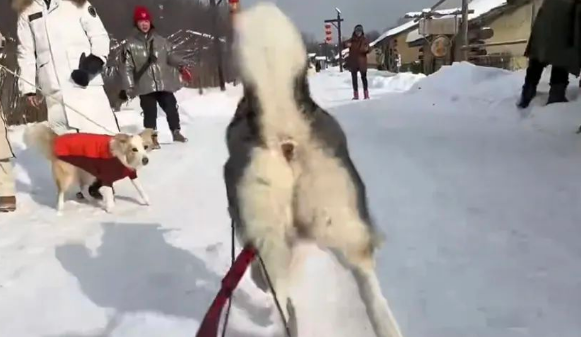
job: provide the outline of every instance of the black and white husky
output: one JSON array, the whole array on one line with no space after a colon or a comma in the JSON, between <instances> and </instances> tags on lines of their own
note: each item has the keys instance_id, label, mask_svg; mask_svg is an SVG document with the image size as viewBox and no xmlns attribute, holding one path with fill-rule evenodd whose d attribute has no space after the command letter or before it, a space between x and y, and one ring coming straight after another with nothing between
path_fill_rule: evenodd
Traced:
<instances>
[{"instance_id":1,"label":"black and white husky","mask_svg":"<svg viewBox=\"0 0 581 337\"><path fill-rule=\"evenodd\" d=\"M375 333L379 337L401 337L400 329L383 295L374 270L374 253L380 242L380 236L373 227L367 205L365 187L349 155L346 136L337 121L315 103L311 97L307 81L307 53L300 34L292 22L273 4L258 4L236 16L236 53L245 93L227 130L228 160L225 165L224 172L231 215L237 226L240 240L257 248L264 261L287 322L296 322L289 294L289 268L294 240L302 238L313 240L336 254L353 272ZM253 265L252 275L257 285L264 287L264 275Z\"/></svg>"}]
</instances>

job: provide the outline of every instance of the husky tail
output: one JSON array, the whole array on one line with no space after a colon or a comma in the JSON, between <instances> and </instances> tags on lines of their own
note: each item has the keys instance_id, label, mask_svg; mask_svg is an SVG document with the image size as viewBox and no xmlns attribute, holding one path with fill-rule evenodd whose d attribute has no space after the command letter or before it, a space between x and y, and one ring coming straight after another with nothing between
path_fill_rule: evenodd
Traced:
<instances>
[{"instance_id":1,"label":"husky tail","mask_svg":"<svg viewBox=\"0 0 581 337\"><path fill-rule=\"evenodd\" d=\"M50 160L54 158L53 144L55 139L57 135L49 126L43 123L39 123L34 125L27 128L24 135L24 141L27 147L33 148L40 152L43 156Z\"/></svg>"},{"instance_id":2,"label":"husky tail","mask_svg":"<svg viewBox=\"0 0 581 337\"><path fill-rule=\"evenodd\" d=\"M303 123L297 101L297 90L304 90L307 71L307 52L300 32L289 18L273 3L261 3L244 11L236 17L235 26L235 47L241 79L245 87L246 95L258 100L257 106L259 118L268 139L268 133L285 134L292 137L297 135Z\"/></svg>"}]
</instances>

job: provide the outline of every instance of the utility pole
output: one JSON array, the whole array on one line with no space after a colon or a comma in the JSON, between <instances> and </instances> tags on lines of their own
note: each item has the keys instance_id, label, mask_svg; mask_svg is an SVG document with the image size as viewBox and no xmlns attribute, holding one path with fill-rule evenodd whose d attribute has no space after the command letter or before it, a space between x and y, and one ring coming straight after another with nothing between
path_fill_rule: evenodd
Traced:
<instances>
[{"instance_id":1,"label":"utility pole","mask_svg":"<svg viewBox=\"0 0 581 337\"><path fill-rule=\"evenodd\" d=\"M218 5L215 0L210 0L210 4L213 12L212 14L213 34L213 41L215 56L217 64L217 73L221 91L226 91L225 82L223 68L223 56L221 42L219 36L218 22L219 14L219 10L218 6L223 0L219 0Z\"/></svg>"},{"instance_id":2,"label":"utility pole","mask_svg":"<svg viewBox=\"0 0 581 337\"><path fill-rule=\"evenodd\" d=\"M338 42L339 56L339 60L340 72L343 72L343 61L342 48L343 50L342 43L342 23L344 20L341 16L341 12L339 8L335 8L337 13L337 15L336 19L325 20L324 22L333 24L338 31Z\"/></svg>"},{"instance_id":3,"label":"utility pole","mask_svg":"<svg viewBox=\"0 0 581 337\"><path fill-rule=\"evenodd\" d=\"M469 44L468 34L469 28L468 16L469 12L469 0L462 0L462 18L460 34L461 34L460 45L460 53L462 61L468 61L468 55L469 51L467 48L463 48Z\"/></svg>"}]
</instances>

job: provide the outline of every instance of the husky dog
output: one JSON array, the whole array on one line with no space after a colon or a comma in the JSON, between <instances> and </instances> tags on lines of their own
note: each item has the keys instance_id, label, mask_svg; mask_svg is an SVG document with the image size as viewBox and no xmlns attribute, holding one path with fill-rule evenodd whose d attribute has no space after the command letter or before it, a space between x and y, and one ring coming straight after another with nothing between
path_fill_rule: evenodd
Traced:
<instances>
[{"instance_id":1,"label":"husky dog","mask_svg":"<svg viewBox=\"0 0 581 337\"><path fill-rule=\"evenodd\" d=\"M311 240L335 253L339 260L352 270L376 336L381 337L402 337L400 330L383 295L375 272L374 253L381 241L381 236L373 227L367 204L365 187L349 155L346 136L338 122L315 103L311 97L307 80L307 53L299 32L291 21L273 4L264 3L255 6L236 17L235 46L244 93L226 133L229 157L224 167L224 174L231 216L237 227L240 241L255 246L263 259L287 322L297 324L289 294L288 273L294 241L302 238ZM256 284L264 288L264 275L253 265L252 276Z\"/></svg>"},{"instance_id":2,"label":"husky dog","mask_svg":"<svg viewBox=\"0 0 581 337\"><path fill-rule=\"evenodd\" d=\"M57 210L60 215L64 207L64 201L65 194L72 186L77 185L81 188L83 196L88 200L93 201L88 189L97 177L103 184L102 188L106 212L112 212L114 207L113 182L129 177L140 195L144 204L149 206L149 199L137 178L137 170L149 163L148 153L153 145L153 130L147 129L138 135L118 134L114 136L80 133L57 135L47 124L38 124L28 128L25 133L25 142L28 146L38 149L51 163L52 171L58 191L57 202Z\"/></svg>"}]
</instances>

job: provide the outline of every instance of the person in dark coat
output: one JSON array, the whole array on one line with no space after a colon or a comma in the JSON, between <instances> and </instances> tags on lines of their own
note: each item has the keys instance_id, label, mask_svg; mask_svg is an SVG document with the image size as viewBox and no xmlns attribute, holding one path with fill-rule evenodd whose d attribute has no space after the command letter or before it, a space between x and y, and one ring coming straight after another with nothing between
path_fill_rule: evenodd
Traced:
<instances>
[{"instance_id":1,"label":"person in dark coat","mask_svg":"<svg viewBox=\"0 0 581 337\"><path fill-rule=\"evenodd\" d=\"M536 17L525 53L529 59L529 63L521 96L518 106L526 109L536 95L538 86L544 69L548 64L552 66L549 97L547 104L567 102L566 91L569 81L569 73L579 77L581 69L581 5L578 0L552 0L544 1Z\"/></svg>"},{"instance_id":2,"label":"person in dark coat","mask_svg":"<svg viewBox=\"0 0 581 337\"><path fill-rule=\"evenodd\" d=\"M369 43L364 32L363 26L359 24L360 25L355 26L352 37L346 43L346 45L349 49L349 55L347 59L347 67L351 72L354 95L353 100L359 100L358 83L358 73L360 73L363 85L365 99L369 99L367 75L367 70L368 66L367 61L367 54L369 53L370 49Z\"/></svg>"}]
</instances>

